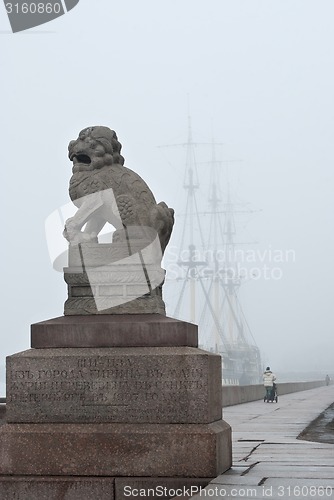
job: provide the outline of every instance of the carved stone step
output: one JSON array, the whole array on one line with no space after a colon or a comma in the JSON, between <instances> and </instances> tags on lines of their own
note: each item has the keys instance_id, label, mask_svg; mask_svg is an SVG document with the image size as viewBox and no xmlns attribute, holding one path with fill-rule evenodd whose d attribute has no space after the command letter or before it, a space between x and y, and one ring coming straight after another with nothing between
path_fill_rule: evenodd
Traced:
<instances>
[{"instance_id":1,"label":"carved stone step","mask_svg":"<svg viewBox=\"0 0 334 500\"><path fill-rule=\"evenodd\" d=\"M182 346L197 347L198 341L197 325L167 317L159 314L140 314L128 315L102 315L64 316L37 323L31 325L31 348L78 347L142 347L146 346L155 347L171 347Z\"/></svg>"}]
</instances>

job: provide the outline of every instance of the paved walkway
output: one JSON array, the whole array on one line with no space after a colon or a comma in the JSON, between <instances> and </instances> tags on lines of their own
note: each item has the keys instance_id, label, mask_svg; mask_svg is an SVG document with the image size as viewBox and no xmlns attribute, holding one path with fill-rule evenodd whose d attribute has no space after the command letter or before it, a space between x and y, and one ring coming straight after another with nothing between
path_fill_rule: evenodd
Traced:
<instances>
[{"instance_id":1,"label":"paved walkway","mask_svg":"<svg viewBox=\"0 0 334 500\"><path fill-rule=\"evenodd\" d=\"M232 498L239 499L249 498L256 499L328 499L334 500L334 445L311 442L296 439L300 432L323 411L334 402L334 385L281 396L278 403L266 403L259 401L237 405L224 409L224 419L231 425L233 433L233 468L213 480L202 493L196 495L191 499L201 499L205 498L218 499Z\"/></svg>"}]
</instances>

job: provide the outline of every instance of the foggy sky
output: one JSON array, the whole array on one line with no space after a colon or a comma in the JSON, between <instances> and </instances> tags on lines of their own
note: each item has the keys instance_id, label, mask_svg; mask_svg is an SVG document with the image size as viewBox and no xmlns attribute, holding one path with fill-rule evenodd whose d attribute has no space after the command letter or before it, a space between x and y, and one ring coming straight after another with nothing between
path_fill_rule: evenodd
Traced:
<instances>
[{"instance_id":1,"label":"foggy sky","mask_svg":"<svg viewBox=\"0 0 334 500\"><path fill-rule=\"evenodd\" d=\"M67 157L67 145L86 125L105 125L115 129L122 144L127 166L138 172L146 181L159 201L163 200L176 209L176 227L180 222L179 214L184 208L183 180L185 155L184 150L158 149L158 145L185 142L187 135L188 95L195 141L210 141L212 137L225 144L219 151L220 159L243 159L234 170L238 197L261 211L252 216L245 231L252 240L259 241L255 248L294 249L296 261L284 266L283 279L248 282L241 293L246 314L259 348L274 371L322 370L333 372L333 278L334 274L333 199L334 57L333 2L302 0L272 2L256 0L180 0L124 0L117 2L80 0L79 4L68 14L46 25L23 33L11 34L4 7L0 7L0 28L2 183L1 207L2 219L1 269L2 307L0 346L0 364L4 364L5 356L29 348L29 324L62 315L67 290L62 275L52 269L45 240L44 221L50 213L68 201L68 182L71 175L71 165ZM207 178L203 165L198 174ZM202 162L208 153L200 152Z\"/></svg>"}]
</instances>

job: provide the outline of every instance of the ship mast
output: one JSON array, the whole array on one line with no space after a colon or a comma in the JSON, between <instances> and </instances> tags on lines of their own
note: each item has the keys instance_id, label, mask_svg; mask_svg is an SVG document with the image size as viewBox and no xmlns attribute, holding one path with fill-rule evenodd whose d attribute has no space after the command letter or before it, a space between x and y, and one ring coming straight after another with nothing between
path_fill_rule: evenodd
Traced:
<instances>
[{"instance_id":1,"label":"ship mast","mask_svg":"<svg viewBox=\"0 0 334 500\"><path fill-rule=\"evenodd\" d=\"M187 224L189 220L189 233L188 260L181 259L179 254L178 265L186 270L186 280L189 284L190 292L190 322L196 323L196 290L197 268L199 264L195 259L196 253L196 246L194 238L194 228L195 222L197 223L202 244L203 242L203 236L199 219L197 206L196 191L199 187L197 168L194 151L194 145L192 137L191 119L188 115L188 138L186 146L186 166L183 186L186 191L187 196L185 216L181 240L180 251L184 248L184 244L186 236ZM178 316L183 298L183 292L180 296L175 309L175 314Z\"/></svg>"},{"instance_id":2,"label":"ship mast","mask_svg":"<svg viewBox=\"0 0 334 500\"><path fill-rule=\"evenodd\" d=\"M201 215L198 209L197 194L199 187L199 182L197 164L195 153L195 147L212 145L210 143L193 141L191 119L190 115L188 115L188 136L187 143L171 144L160 147L186 147L186 159L183 186L186 192L186 202L185 211L182 215L183 221L177 264L183 272L182 277L178 279L183 282L173 314L174 317L179 318L184 308L185 297L188 297L188 311L185 315L185 319L193 323L198 323L198 319L200 307L197 307L198 301L198 288L197 283L201 283L201 294L206 294L205 288L202 282L201 271L208 263L199 257L205 246L205 240L202 228ZM187 244L187 251L184 250Z\"/></svg>"}]
</instances>

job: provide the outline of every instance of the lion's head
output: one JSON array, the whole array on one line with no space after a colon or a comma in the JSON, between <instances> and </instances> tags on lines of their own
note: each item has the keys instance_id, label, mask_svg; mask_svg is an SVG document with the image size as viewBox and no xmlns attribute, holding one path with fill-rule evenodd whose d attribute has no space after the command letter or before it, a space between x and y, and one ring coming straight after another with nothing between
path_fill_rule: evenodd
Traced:
<instances>
[{"instance_id":1,"label":"lion's head","mask_svg":"<svg viewBox=\"0 0 334 500\"><path fill-rule=\"evenodd\" d=\"M73 140L69 143L68 150L69 159L73 162L73 173L84 171L91 171L115 164L124 164L124 158L120 154L122 146L117 137L116 133L107 127L99 126L85 128L81 131L77 140Z\"/></svg>"}]
</instances>

